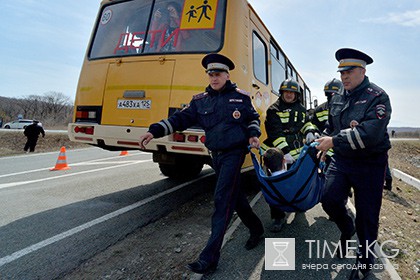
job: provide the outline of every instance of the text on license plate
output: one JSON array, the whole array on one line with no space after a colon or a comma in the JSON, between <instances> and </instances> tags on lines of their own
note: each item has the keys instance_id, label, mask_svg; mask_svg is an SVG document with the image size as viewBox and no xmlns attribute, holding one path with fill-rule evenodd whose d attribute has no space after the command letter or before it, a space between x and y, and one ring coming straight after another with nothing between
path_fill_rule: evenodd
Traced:
<instances>
[{"instance_id":1,"label":"text on license plate","mask_svg":"<svg viewBox=\"0 0 420 280\"><path fill-rule=\"evenodd\" d=\"M117 108L120 109L150 109L151 107L151 100L135 100L119 99L117 103Z\"/></svg>"}]
</instances>

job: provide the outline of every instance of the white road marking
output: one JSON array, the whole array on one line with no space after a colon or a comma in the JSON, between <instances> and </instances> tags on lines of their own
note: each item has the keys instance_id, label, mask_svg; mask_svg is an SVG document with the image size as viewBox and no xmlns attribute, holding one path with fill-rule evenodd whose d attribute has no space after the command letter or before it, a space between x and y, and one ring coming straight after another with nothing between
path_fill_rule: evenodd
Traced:
<instances>
[{"instance_id":1,"label":"white road marking","mask_svg":"<svg viewBox=\"0 0 420 280\"><path fill-rule=\"evenodd\" d=\"M12 173L1 175L0 174L0 178L5 177L13 176L23 174L29 174L29 173L41 171L47 170L50 168L40 168L42 169L37 169L25 171L20 172Z\"/></svg>"},{"instance_id":2,"label":"white road marking","mask_svg":"<svg viewBox=\"0 0 420 280\"><path fill-rule=\"evenodd\" d=\"M59 234L35 244L13 253L0 259L0 267L11 262L16 260L26 255L36 251L54 243L64 239L100 223L104 222L123 214L134 209L144 205L170 193L174 192L190 184L214 174L214 172L205 175L192 181L186 182L178 186L155 195L143 200L120 209L98 218L74 228Z\"/></svg>"},{"instance_id":3,"label":"white road marking","mask_svg":"<svg viewBox=\"0 0 420 280\"><path fill-rule=\"evenodd\" d=\"M115 166L111 166L102 168L95 169L84 171L74 173L59 175L60 176L49 177L35 180L16 182L0 184L0 189L8 188L27 184L40 182L67 177L83 174L101 171L116 168L118 168L130 165L153 161L150 159L148 160L141 160L132 162L128 162L128 163Z\"/></svg>"},{"instance_id":4,"label":"white road marking","mask_svg":"<svg viewBox=\"0 0 420 280\"><path fill-rule=\"evenodd\" d=\"M97 162L101 161L105 161L110 159L121 158L121 156L111 156L113 157L102 158L88 161L84 162L75 163L71 164L68 164L69 167L73 166L88 165L96 162L97 164L102 164ZM0 178L5 177L15 176L16 175L27 174L35 172L48 170L52 168L53 166L52 167L37 169L30 170L26 171L19 172L6 174L0 175ZM120 162L113 162L116 163L123 163L128 161L122 161Z\"/></svg>"},{"instance_id":5,"label":"white road marking","mask_svg":"<svg viewBox=\"0 0 420 280\"><path fill-rule=\"evenodd\" d=\"M68 166L80 166L95 165L99 165L114 164L131 163L129 162L134 163L139 161L137 160L127 160L123 161L113 161L95 162L88 162L78 163L70 165Z\"/></svg>"}]
</instances>

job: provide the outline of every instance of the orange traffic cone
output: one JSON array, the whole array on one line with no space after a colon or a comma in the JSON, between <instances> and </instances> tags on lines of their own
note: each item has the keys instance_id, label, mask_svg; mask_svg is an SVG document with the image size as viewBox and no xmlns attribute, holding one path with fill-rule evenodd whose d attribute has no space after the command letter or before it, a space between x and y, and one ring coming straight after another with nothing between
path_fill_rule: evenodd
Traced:
<instances>
[{"instance_id":1,"label":"orange traffic cone","mask_svg":"<svg viewBox=\"0 0 420 280\"><path fill-rule=\"evenodd\" d=\"M120 156L123 156L128 155L128 151L121 151Z\"/></svg>"},{"instance_id":2,"label":"orange traffic cone","mask_svg":"<svg viewBox=\"0 0 420 280\"><path fill-rule=\"evenodd\" d=\"M61 170L66 170L71 168L69 167L68 166L66 160L65 149L64 145L63 147L61 147L60 151L56 164L54 168L50 169L50 171Z\"/></svg>"}]
</instances>

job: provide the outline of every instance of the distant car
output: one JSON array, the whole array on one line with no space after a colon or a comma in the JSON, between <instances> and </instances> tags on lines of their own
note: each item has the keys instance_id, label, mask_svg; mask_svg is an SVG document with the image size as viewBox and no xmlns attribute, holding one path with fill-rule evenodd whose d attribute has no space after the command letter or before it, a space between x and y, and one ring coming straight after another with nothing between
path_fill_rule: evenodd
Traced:
<instances>
[{"instance_id":1,"label":"distant car","mask_svg":"<svg viewBox=\"0 0 420 280\"><path fill-rule=\"evenodd\" d=\"M33 123L33 120L27 119L19 119L21 120L16 120L11 122L5 123L4 128L7 129L24 129L29 125ZM42 126L42 123L39 122L38 125Z\"/></svg>"}]
</instances>

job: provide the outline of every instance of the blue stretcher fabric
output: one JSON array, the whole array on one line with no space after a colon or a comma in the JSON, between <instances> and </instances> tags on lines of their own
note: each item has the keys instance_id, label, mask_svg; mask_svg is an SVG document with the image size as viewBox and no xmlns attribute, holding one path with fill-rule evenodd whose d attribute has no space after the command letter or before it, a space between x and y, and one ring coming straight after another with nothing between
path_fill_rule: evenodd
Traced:
<instances>
[{"instance_id":1,"label":"blue stretcher fabric","mask_svg":"<svg viewBox=\"0 0 420 280\"><path fill-rule=\"evenodd\" d=\"M325 179L324 175L319 168L319 159L316 158L317 151L314 145L305 145L302 149L299 157L289 170L281 174L273 176L267 176L254 153L250 151L254 167L258 178L261 183L262 193L267 203L286 212L302 212L310 209L320 202L322 197Z\"/></svg>"}]
</instances>

